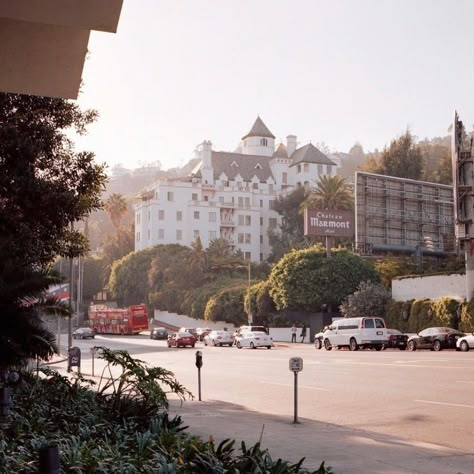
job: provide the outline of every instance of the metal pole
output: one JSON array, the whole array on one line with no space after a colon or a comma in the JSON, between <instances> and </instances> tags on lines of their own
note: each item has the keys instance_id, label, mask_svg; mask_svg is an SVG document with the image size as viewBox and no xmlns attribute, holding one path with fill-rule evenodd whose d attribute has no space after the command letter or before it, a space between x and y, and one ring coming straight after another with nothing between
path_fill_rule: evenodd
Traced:
<instances>
[{"instance_id":1,"label":"metal pole","mask_svg":"<svg viewBox=\"0 0 474 474\"><path fill-rule=\"evenodd\" d=\"M198 396L200 402L201 400L201 370L198 366Z\"/></svg>"},{"instance_id":2,"label":"metal pole","mask_svg":"<svg viewBox=\"0 0 474 474\"><path fill-rule=\"evenodd\" d=\"M61 318L58 314L57 319L57 339L58 353L60 356L61 352Z\"/></svg>"},{"instance_id":3,"label":"metal pole","mask_svg":"<svg viewBox=\"0 0 474 474\"><path fill-rule=\"evenodd\" d=\"M330 238L329 236L325 236L325 238L326 254L327 258L330 258L331 256L331 245Z\"/></svg>"},{"instance_id":4,"label":"metal pole","mask_svg":"<svg viewBox=\"0 0 474 474\"><path fill-rule=\"evenodd\" d=\"M294 373L294 419L293 424L299 424L298 417L298 373L296 370Z\"/></svg>"},{"instance_id":5,"label":"metal pole","mask_svg":"<svg viewBox=\"0 0 474 474\"><path fill-rule=\"evenodd\" d=\"M248 269L248 281L247 296L247 300L248 308L247 306L248 322L250 324L254 323L253 322L251 315L251 310L250 293L251 273L251 263L249 260Z\"/></svg>"},{"instance_id":6,"label":"metal pole","mask_svg":"<svg viewBox=\"0 0 474 474\"><path fill-rule=\"evenodd\" d=\"M92 375L94 378L94 366L95 352L96 351L92 350Z\"/></svg>"},{"instance_id":7,"label":"metal pole","mask_svg":"<svg viewBox=\"0 0 474 474\"><path fill-rule=\"evenodd\" d=\"M74 271L73 264L73 258L70 259L69 284L69 304L71 311L75 311L73 309L73 293L74 289L73 280L73 275ZM69 349L72 345L72 315L71 313L68 317L68 347Z\"/></svg>"}]
</instances>

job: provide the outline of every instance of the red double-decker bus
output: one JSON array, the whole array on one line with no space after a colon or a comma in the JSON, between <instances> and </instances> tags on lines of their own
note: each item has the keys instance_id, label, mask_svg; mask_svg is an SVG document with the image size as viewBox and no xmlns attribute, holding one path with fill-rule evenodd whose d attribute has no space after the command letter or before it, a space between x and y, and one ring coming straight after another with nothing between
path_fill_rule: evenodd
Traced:
<instances>
[{"instance_id":1,"label":"red double-decker bus","mask_svg":"<svg viewBox=\"0 0 474 474\"><path fill-rule=\"evenodd\" d=\"M98 334L117 334L126 335L137 334L148 329L148 323L146 305L134 305L127 308L109 308L103 305L92 305L89 310L89 326Z\"/></svg>"}]
</instances>

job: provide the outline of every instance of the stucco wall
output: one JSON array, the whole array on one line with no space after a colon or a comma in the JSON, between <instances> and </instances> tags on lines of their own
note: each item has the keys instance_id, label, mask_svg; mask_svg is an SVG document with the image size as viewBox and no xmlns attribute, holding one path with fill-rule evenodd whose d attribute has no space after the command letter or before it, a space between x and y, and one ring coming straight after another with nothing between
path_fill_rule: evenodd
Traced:
<instances>
[{"instance_id":1,"label":"stucco wall","mask_svg":"<svg viewBox=\"0 0 474 474\"><path fill-rule=\"evenodd\" d=\"M275 342L291 342L291 328L269 328L269 332ZM301 341L301 327L297 327L297 331L296 335L297 342L300 343ZM304 343L310 343L311 341L309 335L309 328L307 328L306 335Z\"/></svg>"},{"instance_id":2,"label":"stucco wall","mask_svg":"<svg viewBox=\"0 0 474 474\"><path fill-rule=\"evenodd\" d=\"M465 300L465 275L457 274L442 275L419 277L399 279L392 280L392 296L395 301L405 301L413 299L417 299L428 298L434 300L444 297L450 297L461 300Z\"/></svg>"},{"instance_id":3,"label":"stucco wall","mask_svg":"<svg viewBox=\"0 0 474 474\"><path fill-rule=\"evenodd\" d=\"M216 330L221 330L226 327L228 331L234 331L235 329L234 324L220 321L216 322L208 321L201 319L196 319L183 315L179 315L175 313L171 313L166 311L155 310L154 315L155 324L161 322L172 326L181 327L196 328L200 327L205 328L210 328Z\"/></svg>"}]
</instances>

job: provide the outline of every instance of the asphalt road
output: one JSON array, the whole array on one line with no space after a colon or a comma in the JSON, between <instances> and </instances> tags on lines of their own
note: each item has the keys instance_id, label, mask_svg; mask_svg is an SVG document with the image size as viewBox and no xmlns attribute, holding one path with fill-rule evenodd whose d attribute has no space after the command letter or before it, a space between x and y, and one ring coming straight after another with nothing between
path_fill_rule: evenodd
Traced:
<instances>
[{"instance_id":1,"label":"asphalt road","mask_svg":"<svg viewBox=\"0 0 474 474\"><path fill-rule=\"evenodd\" d=\"M252 350L248 349L205 347L201 342L194 348L168 349L165 341L154 341L143 335L135 336L97 336L95 340L73 341L83 352L83 372L90 373L90 346L104 345L114 349L126 349L137 358L172 370L180 382L197 395L197 370L194 364L196 349L203 351L202 386L203 400L218 400L238 404L264 413L293 417L293 375L289 370L289 357L300 356L304 361L304 368L299 377L299 416L313 420L395 436L423 443L432 443L474 453L472 445L474 430L474 351L463 353L452 351L433 352L429 351L408 352L395 350L377 351L317 350L311 345L299 345ZM96 362L96 375L101 364Z\"/></svg>"}]
</instances>

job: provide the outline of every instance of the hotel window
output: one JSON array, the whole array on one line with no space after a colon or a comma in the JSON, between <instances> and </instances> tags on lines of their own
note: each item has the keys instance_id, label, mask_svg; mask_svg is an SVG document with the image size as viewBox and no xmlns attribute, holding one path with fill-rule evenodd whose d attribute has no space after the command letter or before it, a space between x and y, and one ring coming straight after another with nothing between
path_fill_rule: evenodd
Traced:
<instances>
[{"instance_id":1,"label":"hotel window","mask_svg":"<svg viewBox=\"0 0 474 474\"><path fill-rule=\"evenodd\" d=\"M238 197L238 207L243 207L244 203L243 197Z\"/></svg>"},{"instance_id":2,"label":"hotel window","mask_svg":"<svg viewBox=\"0 0 474 474\"><path fill-rule=\"evenodd\" d=\"M148 211L148 221L150 221L151 217L151 213L152 212Z\"/></svg>"},{"instance_id":3,"label":"hotel window","mask_svg":"<svg viewBox=\"0 0 474 474\"><path fill-rule=\"evenodd\" d=\"M141 220L141 214L137 214L137 220L136 218L137 224L137 225L140 224Z\"/></svg>"},{"instance_id":4,"label":"hotel window","mask_svg":"<svg viewBox=\"0 0 474 474\"><path fill-rule=\"evenodd\" d=\"M239 226L243 226L244 224L244 217L243 215L239 215L238 218L238 224Z\"/></svg>"},{"instance_id":5,"label":"hotel window","mask_svg":"<svg viewBox=\"0 0 474 474\"><path fill-rule=\"evenodd\" d=\"M139 242L140 242L140 238L141 236L140 232L137 232L136 237L136 241Z\"/></svg>"},{"instance_id":6,"label":"hotel window","mask_svg":"<svg viewBox=\"0 0 474 474\"><path fill-rule=\"evenodd\" d=\"M263 244L263 235L260 235L260 243Z\"/></svg>"},{"instance_id":7,"label":"hotel window","mask_svg":"<svg viewBox=\"0 0 474 474\"><path fill-rule=\"evenodd\" d=\"M215 231L209 231L209 240L211 241L216 239L217 237L217 232Z\"/></svg>"},{"instance_id":8,"label":"hotel window","mask_svg":"<svg viewBox=\"0 0 474 474\"><path fill-rule=\"evenodd\" d=\"M262 263L263 259L263 253L260 253L260 260Z\"/></svg>"},{"instance_id":9,"label":"hotel window","mask_svg":"<svg viewBox=\"0 0 474 474\"><path fill-rule=\"evenodd\" d=\"M148 240L150 240L150 229L148 229L148 234L147 232Z\"/></svg>"},{"instance_id":10,"label":"hotel window","mask_svg":"<svg viewBox=\"0 0 474 474\"><path fill-rule=\"evenodd\" d=\"M263 208L263 200L260 200L260 207Z\"/></svg>"},{"instance_id":11,"label":"hotel window","mask_svg":"<svg viewBox=\"0 0 474 474\"><path fill-rule=\"evenodd\" d=\"M164 210L159 210L158 213L158 219L160 220L164 220Z\"/></svg>"},{"instance_id":12,"label":"hotel window","mask_svg":"<svg viewBox=\"0 0 474 474\"><path fill-rule=\"evenodd\" d=\"M224 196L219 196L219 201L220 203L224 203Z\"/></svg>"},{"instance_id":13,"label":"hotel window","mask_svg":"<svg viewBox=\"0 0 474 474\"><path fill-rule=\"evenodd\" d=\"M238 242L239 244L243 244L244 242L244 234L240 233L238 235Z\"/></svg>"},{"instance_id":14,"label":"hotel window","mask_svg":"<svg viewBox=\"0 0 474 474\"><path fill-rule=\"evenodd\" d=\"M309 187L309 181L305 181L304 183L304 187L307 189L309 189L310 185Z\"/></svg>"},{"instance_id":15,"label":"hotel window","mask_svg":"<svg viewBox=\"0 0 474 474\"><path fill-rule=\"evenodd\" d=\"M273 200L269 200L269 209L274 209L274 205L275 201Z\"/></svg>"},{"instance_id":16,"label":"hotel window","mask_svg":"<svg viewBox=\"0 0 474 474\"><path fill-rule=\"evenodd\" d=\"M244 259L247 260L251 260L251 252L245 252L244 255Z\"/></svg>"},{"instance_id":17,"label":"hotel window","mask_svg":"<svg viewBox=\"0 0 474 474\"><path fill-rule=\"evenodd\" d=\"M176 220L178 221L182 221L182 211L176 211Z\"/></svg>"},{"instance_id":18,"label":"hotel window","mask_svg":"<svg viewBox=\"0 0 474 474\"><path fill-rule=\"evenodd\" d=\"M178 241L182 240L182 230L176 230L176 240Z\"/></svg>"},{"instance_id":19,"label":"hotel window","mask_svg":"<svg viewBox=\"0 0 474 474\"><path fill-rule=\"evenodd\" d=\"M193 201L197 201L198 199L198 194L196 193L192 193L192 199Z\"/></svg>"},{"instance_id":20,"label":"hotel window","mask_svg":"<svg viewBox=\"0 0 474 474\"><path fill-rule=\"evenodd\" d=\"M258 184L260 184L255 182L253 183L252 184L252 188L256 190L258 189Z\"/></svg>"},{"instance_id":21,"label":"hotel window","mask_svg":"<svg viewBox=\"0 0 474 474\"><path fill-rule=\"evenodd\" d=\"M267 138L261 138L260 141L260 145L262 146L266 146L268 145L268 141Z\"/></svg>"},{"instance_id":22,"label":"hotel window","mask_svg":"<svg viewBox=\"0 0 474 474\"><path fill-rule=\"evenodd\" d=\"M301 165L297 165L297 173L301 173Z\"/></svg>"},{"instance_id":23,"label":"hotel window","mask_svg":"<svg viewBox=\"0 0 474 474\"><path fill-rule=\"evenodd\" d=\"M167 192L167 197L168 201L172 201L174 200L173 197L173 192Z\"/></svg>"},{"instance_id":24,"label":"hotel window","mask_svg":"<svg viewBox=\"0 0 474 474\"><path fill-rule=\"evenodd\" d=\"M326 171L327 175L332 175L332 169L331 165L326 165Z\"/></svg>"},{"instance_id":25,"label":"hotel window","mask_svg":"<svg viewBox=\"0 0 474 474\"><path fill-rule=\"evenodd\" d=\"M250 215L246 215L245 218L245 225L247 226L251 226L251 217Z\"/></svg>"},{"instance_id":26,"label":"hotel window","mask_svg":"<svg viewBox=\"0 0 474 474\"><path fill-rule=\"evenodd\" d=\"M263 226L264 222L264 218L262 217L260 217L260 226Z\"/></svg>"},{"instance_id":27,"label":"hotel window","mask_svg":"<svg viewBox=\"0 0 474 474\"><path fill-rule=\"evenodd\" d=\"M216 222L216 212L209 212L209 222Z\"/></svg>"},{"instance_id":28,"label":"hotel window","mask_svg":"<svg viewBox=\"0 0 474 474\"><path fill-rule=\"evenodd\" d=\"M271 194L273 191L273 184L268 184L268 189Z\"/></svg>"},{"instance_id":29,"label":"hotel window","mask_svg":"<svg viewBox=\"0 0 474 474\"><path fill-rule=\"evenodd\" d=\"M246 207L250 207L250 197L245 197L245 205Z\"/></svg>"},{"instance_id":30,"label":"hotel window","mask_svg":"<svg viewBox=\"0 0 474 474\"><path fill-rule=\"evenodd\" d=\"M194 211L194 218L195 220L199 220L200 218L200 212L198 211Z\"/></svg>"},{"instance_id":31,"label":"hotel window","mask_svg":"<svg viewBox=\"0 0 474 474\"><path fill-rule=\"evenodd\" d=\"M245 236L245 242L246 244L250 244L251 242L251 234L246 233Z\"/></svg>"},{"instance_id":32,"label":"hotel window","mask_svg":"<svg viewBox=\"0 0 474 474\"><path fill-rule=\"evenodd\" d=\"M163 240L164 238L164 229L158 229L158 238L159 240Z\"/></svg>"},{"instance_id":33,"label":"hotel window","mask_svg":"<svg viewBox=\"0 0 474 474\"><path fill-rule=\"evenodd\" d=\"M283 184L287 184L287 178L288 176L287 172L283 172L282 175L282 182Z\"/></svg>"},{"instance_id":34,"label":"hotel window","mask_svg":"<svg viewBox=\"0 0 474 474\"><path fill-rule=\"evenodd\" d=\"M277 219L275 218L269 218L269 228L271 229L275 229L277 226Z\"/></svg>"},{"instance_id":35,"label":"hotel window","mask_svg":"<svg viewBox=\"0 0 474 474\"><path fill-rule=\"evenodd\" d=\"M322 164L318 164L318 175L322 175L323 173L323 166Z\"/></svg>"},{"instance_id":36,"label":"hotel window","mask_svg":"<svg viewBox=\"0 0 474 474\"><path fill-rule=\"evenodd\" d=\"M304 163L303 168L304 166L304 172L309 172L309 165L308 163Z\"/></svg>"},{"instance_id":37,"label":"hotel window","mask_svg":"<svg viewBox=\"0 0 474 474\"><path fill-rule=\"evenodd\" d=\"M194 230L194 238L196 238L200 236L200 234L199 230Z\"/></svg>"}]
</instances>

